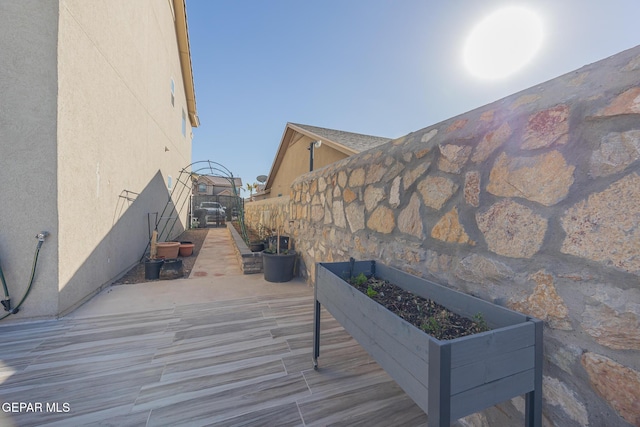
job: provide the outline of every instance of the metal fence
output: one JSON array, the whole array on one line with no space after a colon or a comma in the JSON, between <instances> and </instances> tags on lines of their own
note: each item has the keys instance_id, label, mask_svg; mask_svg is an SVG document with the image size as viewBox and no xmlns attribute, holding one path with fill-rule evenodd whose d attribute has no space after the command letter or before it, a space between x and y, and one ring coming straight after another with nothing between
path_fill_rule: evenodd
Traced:
<instances>
[{"instance_id":1,"label":"metal fence","mask_svg":"<svg viewBox=\"0 0 640 427\"><path fill-rule=\"evenodd\" d=\"M192 228L198 227L202 228L211 225L219 226L224 225L226 221L236 220L240 214L244 207L244 201L241 197L225 195L193 195L191 200L190 219L190 223ZM217 215L210 221L203 221L203 218L200 207L203 202L217 202L225 209L225 215Z\"/></svg>"}]
</instances>

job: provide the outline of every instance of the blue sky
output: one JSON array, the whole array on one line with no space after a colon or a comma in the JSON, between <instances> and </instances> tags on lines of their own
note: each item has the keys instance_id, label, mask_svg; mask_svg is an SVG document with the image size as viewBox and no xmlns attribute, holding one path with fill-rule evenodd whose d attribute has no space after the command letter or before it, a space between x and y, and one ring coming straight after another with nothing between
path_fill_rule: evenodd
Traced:
<instances>
[{"instance_id":1,"label":"blue sky","mask_svg":"<svg viewBox=\"0 0 640 427\"><path fill-rule=\"evenodd\" d=\"M222 164L245 182L254 183L257 175L268 174L286 123L291 122L391 138L396 138L466 112L640 44L640 32L637 21L640 14L640 0L524 0L520 1L488 0L186 0L197 108L201 123L194 131L193 161L208 160ZM531 62L512 76L496 81L478 80L465 69L462 58L464 42L476 23L499 8L513 4L523 5L539 14L544 26L544 42Z\"/></svg>"}]
</instances>

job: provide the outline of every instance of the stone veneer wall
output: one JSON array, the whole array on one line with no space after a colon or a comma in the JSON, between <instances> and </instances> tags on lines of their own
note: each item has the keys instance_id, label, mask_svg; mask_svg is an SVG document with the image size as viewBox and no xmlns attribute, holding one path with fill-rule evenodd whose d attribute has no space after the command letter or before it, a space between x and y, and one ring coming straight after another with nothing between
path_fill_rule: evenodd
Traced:
<instances>
[{"instance_id":1,"label":"stone veneer wall","mask_svg":"<svg viewBox=\"0 0 640 427\"><path fill-rule=\"evenodd\" d=\"M282 197L272 198L249 202L245 202L245 223L253 228L257 230L261 225L275 234L278 229L282 232L290 233L293 222L290 222L290 196L284 196Z\"/></svg>"},{"instance_id":2,"label":"stone veneer wall","mask_svg":"<svg viewBox=\"0 0 640 427\"><path fill-rule=\"evenodd\" d=\"M248 223L277 219L294 241L303 259L301 273L313 281L315 262L355 259L375 259L501 305L545 320L544 410L545 424L559 426L640 426L640 46L548 82L305 175L293 183L289 198L265 200L266 204L248 204ZM520 425L524 402L520 398L465 420L471 425Z\"/></svg>"}]
</instances>

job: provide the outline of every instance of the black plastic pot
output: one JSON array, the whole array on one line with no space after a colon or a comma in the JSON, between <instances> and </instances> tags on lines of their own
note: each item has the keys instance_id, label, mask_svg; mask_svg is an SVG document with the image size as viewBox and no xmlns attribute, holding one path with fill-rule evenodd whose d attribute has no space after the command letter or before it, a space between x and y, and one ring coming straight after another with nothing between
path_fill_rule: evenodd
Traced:
<instances>
[{"instance_id":1,"label":"black plastic pot","mask_svg":"<svg viewBox=\"0 0 640 427\"><path fill-rule=\"evenodd\" d=\"M296 254L296 252L292 250L285 254L271 254L263 251L262 254L264 279L269 282L287 282L293 279Z\"/></svg>"},{"instance_id":2,"label":"black plastic pot","mask_svg":"<svg viewBox=\"0 0 640 427\"><path fill-rule=\"evenodd\" d=\"M159 279L160 270L164 262L164 259L149 259L145 261L145 280L155 280Z\"/></svg>"},{"instance_id":3,"label":"black plastic pot","mask_svg":"<svg viewBox=\"0 0 640 427\"><path fill-rule=\"evenodd\" d=\"M164 280L168 280L180 278L184 277L183 263L181 259L165 259L160 270L159 278Z\"/></svg>"},{"instance_id":4,"label":"black plastic pot","mask_svg":"<svg viewBox=\"0 0 640 427\"><path fill-rule=\"evenodd\" d=\"M251 242L249 246L250 250L253 252L260 252L264 250L265 248L265 246L263 242Z\"/></svg>"}]
</instances>

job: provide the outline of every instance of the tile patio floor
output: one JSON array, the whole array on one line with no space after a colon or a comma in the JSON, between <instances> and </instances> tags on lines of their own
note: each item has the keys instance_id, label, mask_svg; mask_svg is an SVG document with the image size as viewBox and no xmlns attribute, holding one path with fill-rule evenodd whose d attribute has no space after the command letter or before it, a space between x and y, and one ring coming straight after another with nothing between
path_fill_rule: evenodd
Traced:
<instances>
[{"instance_id":1,"label":"tile patio floor","mask_svg":"<svg viewBox=\"0 0 640 427\"><path fill-rule=\"evenodd\" d=\"M311 287L298 279L282 284L267 283L260 275L242 275L234 255L230 237L225 229L210 229L189 279L114 286L105 290L69 315L59 320L0 325L0 426L262 426L426 426L426 416L328 313L323 314L320 369L314 372L311 361L312 345L313 293ZM5 411L13 401L31 405L32 412L13 413Z\"/></svg>"}]
</instances>

